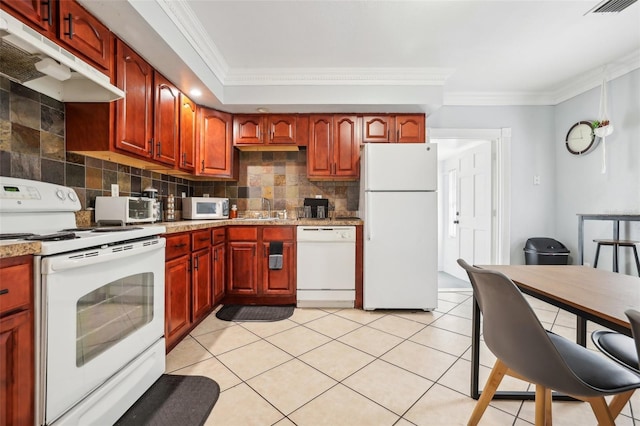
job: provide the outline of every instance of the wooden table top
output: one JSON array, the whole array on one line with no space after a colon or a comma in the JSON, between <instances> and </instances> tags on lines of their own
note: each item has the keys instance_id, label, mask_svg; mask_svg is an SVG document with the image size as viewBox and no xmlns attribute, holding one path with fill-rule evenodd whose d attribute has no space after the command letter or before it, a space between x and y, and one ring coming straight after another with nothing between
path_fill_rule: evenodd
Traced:
<instances>
[{"instance_id":1,"label":"wooden table top","mask_svg":"<svg viewBox=\"0 0 640 426\"><path fill-rule=\"evenodd\" d=\"M498 271L506 275L526 292L528 290L573 308L578 311L597 317L629 329L630 325L624 311L628 309L640 310L640 278L628 275L607 271L585 266L569 265L479 265L480 268Z\"/></svg>"}]
</instances>

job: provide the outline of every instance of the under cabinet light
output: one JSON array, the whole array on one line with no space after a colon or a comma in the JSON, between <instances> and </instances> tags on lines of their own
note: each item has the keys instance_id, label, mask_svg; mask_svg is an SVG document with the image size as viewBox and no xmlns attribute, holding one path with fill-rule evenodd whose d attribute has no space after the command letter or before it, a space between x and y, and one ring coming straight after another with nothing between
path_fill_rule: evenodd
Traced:
<instances>
[{"instance_id":1,"label":"under cabinet light","mask_svg":"<svg viewBox=\"0 0 640 426\"><path fill-rule=\"evenodd\" d=\"M66 66L58 63L50 58L45 58L35 64L36 69L41 72L48 75L56 80L63 81L67 80L71 77L71 73L70 68Z\"/></svg>"}]
</instances>

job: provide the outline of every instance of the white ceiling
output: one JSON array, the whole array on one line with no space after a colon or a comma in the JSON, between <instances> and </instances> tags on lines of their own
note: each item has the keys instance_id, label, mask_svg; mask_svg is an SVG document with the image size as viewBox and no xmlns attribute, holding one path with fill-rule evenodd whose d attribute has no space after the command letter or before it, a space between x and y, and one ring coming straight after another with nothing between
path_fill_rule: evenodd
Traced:
<instances>
[{"instance_id":1,"label":"white ceiling","mask_svg":"<svg viewBox=\"0 0 640 426\"><path fill-rule=\"evenodd\" d=\"M640 66L640 3L636 2L621 13L596 14L586 13L601 0L551 1L416 0L412 1L290 0L80 0L86 7L185 92L196 86L205 91L199 103L234 112L255 112L259 106L273 112L287 111L310 112L422 111L430 113L442 105L553 105L599 84L604 76L614 78Z\"/></svg>"}]
</instances>

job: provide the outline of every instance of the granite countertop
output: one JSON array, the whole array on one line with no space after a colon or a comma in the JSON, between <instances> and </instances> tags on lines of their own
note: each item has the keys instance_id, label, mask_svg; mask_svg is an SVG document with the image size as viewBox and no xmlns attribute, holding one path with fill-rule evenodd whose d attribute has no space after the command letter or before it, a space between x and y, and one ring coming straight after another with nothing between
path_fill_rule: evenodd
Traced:
<instances>
[{"instance_id":1,"label":"granite countertop","mask_svg":"<svg viewBox=\"0 0 640 426\"><path fill-rule=\"evenodd\" d=\"M351 217L342 219L242 219L212 220L185 220L144 225L142 226L164 226L167 234L177 233L223 226L234 226L238 225L251 226L259 225L278 226L349 226L362 225L363 221L359 218ZM39 241L20 241L12 240L10 241L0 241L0 258L5 258L26 255L31 255L38 254L41 246Z\"/></svg>"}]
</instances>

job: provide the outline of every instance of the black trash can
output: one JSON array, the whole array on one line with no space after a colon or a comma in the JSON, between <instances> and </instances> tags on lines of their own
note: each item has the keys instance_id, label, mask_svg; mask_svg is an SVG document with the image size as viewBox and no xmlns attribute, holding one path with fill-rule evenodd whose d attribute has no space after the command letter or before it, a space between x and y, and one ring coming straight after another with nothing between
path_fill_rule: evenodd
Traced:
<instances>
[{"instance_id":1,"label":"black trash can","mask_svg":"<svg viewBox=\"0 0 640 426\"><path fill-rule=\"evenodd\" d=\"M538 237L536 238L529 238L526 243L524 249L526 265L568 265L568 256L570 251L560 242L552 238Z\"/></svg>"}]
</instances>

